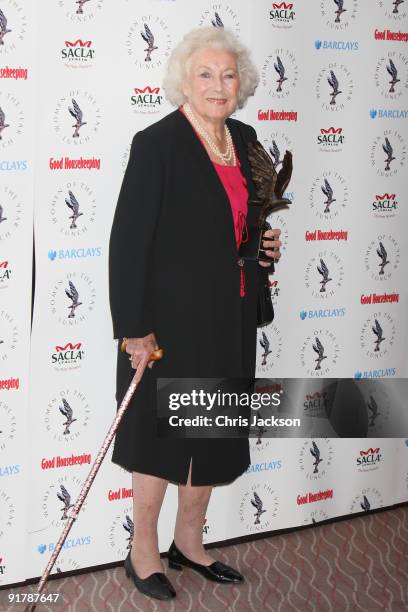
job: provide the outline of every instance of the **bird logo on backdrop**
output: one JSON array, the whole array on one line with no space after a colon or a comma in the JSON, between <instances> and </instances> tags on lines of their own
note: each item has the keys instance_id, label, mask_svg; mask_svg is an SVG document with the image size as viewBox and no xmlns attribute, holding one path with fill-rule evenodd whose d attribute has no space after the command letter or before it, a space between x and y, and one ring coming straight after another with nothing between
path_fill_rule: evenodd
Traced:
<instances>
[{"instance_id":1,"label":"bird logo on backdrop","mask_svg":"<svg viewBox=\"0 0 408 612\"><path fill-rule=\"evenodd\" d=\"M284 161L280 159L280 151L278 146L275 140L272 140L272 144L269 148L269 152L272 158L275 171L283 162Z\"/></svg>"},{"instance_id":2,"label":"bird logo on backdrop","mask_svg":"<svg viewBox=\"0 0 408 612\"><path fill-rule=\"evenodd\" d=\"M147 62L151 61L151 55L153 51L158 49L158 46L155 46L155 40L153 34L148 26L145 22L144 27L145 31L140 32L140 34L143 39L147 44L148 45L146 49L144 50L146 53L145 61Z\"/></svg>"},{"instance_id":3,"label":"bird logo on backdrop","mask_svg":"<svg viewBox=\"0 0 408 612\"><path fill-rule=\"evenodd\" d=\"M281 92L282 90L282 85L284 81L288 80L288 79L285 75L285 69L283 64L279 56L277 56L277 60L274 64L275 71L278 73L279 77L276 82L278 83L278 88L277 86L276 92Z\"/></svg>"},{"instance_id":4,"label":"bird logo on backdrop","mask_svg":"<svg viewBox=\"0 0 408 612\"><path fill-rule=\"evenodd\" d=\"M268 355L273 351L269 350L270 344L269 340L264 331L262 331L262 339L259 340L260 344L264 350L262 357L263 359L261 365L266 365L266 360L268 356Z\"/></svg>"},{"instance_id":5,"label":"bird logo on backdrop","mask_svg":"<svg viewBox=\"0 0 408 612\"><path fill-rule=\"evenodd\" d=\"M378 320L376 318L373 327L372 325L372 330L376 337L376 339L374 342L375 345L374 352L378 352L380 349L380 345L385 339L385 337L383 337L383 330Z\"/></svg>"},{"instance_id":6,"label":"bird logo on backdrop","mask_svg":"<svg viewBox=\"0 0 408 612\"><path fill-rule=\"evenodd\" d=\"M212 25L215 27L224 28L224 25L220 16L217 12L214 13L214 17L211 21Z\"/></svg>"},{"instance_id":7,"label":"bird logo on backdrop","mask_svg":"<svg viewBox=\"0 0 408 612\"><path fill-rule=\"evenodd\" d=\"M128 532L127 542L127 549L131 549L133 539L134 531L134 524L129 515L125 515L125 520L122 524L124 529Z\"/></svg>"},{"instance_id":8,"label":"bird logo on backdrop","mask_svg":"<svg viewBox=\"0 0 408 612\"><path fill-rule=\"evenodd\" d=\"M378 264L380 268L379 275L384 275L384 267L391 262L387 259L387 252L382 242L380 240L379 245L380 246L376 249L377 255L381 258L381 262Z\"/></svg>"},{"instance_id":9,"label":"bird logo on backdrop","mask_svg":"<svg viewBox=\"0 0 408 612\"><path fill-rule=\"evenodd\" d=\"M324 185L321 186L321 189L325 196L326 196L326 200L323 202L325 205L324 213L329 213L331 204L337 200L333 196L333 190L327 178L325 178L324 181Z\"/></svg>"},{"instance_id":10,"label":"bird logo on backdrop","mask_svg":"<svg viewBox=\"0 0 408 612\"><path fill-rule=\"evenodd\" d=\"M331 98L330 105L335 105L336 103L336 97L342 92L339 88L339 83L337 78L333 70L330 70L330 77L326 78L329 84L333 91L329 94Z\"/></svg>"},{"instance_id":11,"label":"bird logo on backdrop","mask_svg":"<svg viewBox=\"0 0 408 612\"><path fill-rule=\"evenodd\" d=\"M75 128L75 130L73 134L73 138L79 138L79 129L88 123L83 121L83 113L81 109L75 99L72 99L72 103L73 107L69 107L68 110L71 115L77 121L71 126Z\"/></svg>"},{"instance_id":12,"label":"bird logo on backdrop","mask_svg":"<svg viewBox=\"0 0 408 612\"><path fill-rule=\"evenodd\" d=\"M60 485L60 491L56 493L58 498L64 505L62 509L61 507L62 515L61 520L66 520L68 517L68 511L75 506L73 505L75 504L71 504L71 496L68 492L64 485Z\"/></svg>"},{"instance_id":13,"label":"bird logo on backdrop","mask_svg":"<svg viewBox=\"0 0 408 612\"><path fill-rule=\"evenodd\" d=\"M316 343L312 345L313 350L318 354L318 357L315 359L316 363L315 370L321 370L321 362L328 357L324 355L324 347L319 338L316 336L315 342Z\"/></svg>"},{"instance_id":14,"label":"bird logo on backdrop","mask_svg":"<svg viewBox=\"0 0 408 612\"><path fill-rule=\"evenodd\" d=\"M63 424L64 428L63 435L70 435L70 427L77 419L73 417L73 411L70 405L64 397L62 400L62 406L59 406L59 410L66 420Z\"/></svg>"},{"instance_id":15,"label":"bird logo on backdrop","mask_svg":"<svg viewBox=\"0 0 408 612\"><path fill-rule=\"evenodd\" d=\"M262 514L266 512L266 509L263 508L263 502L255 490L253 494L253 499L250 500L252 505L256 510L254 517L255 517L254 524L260 524L260 519Z\"/></svg>"},{"instance_id":16,"label":"bird logo on backdrop","mask_svg":"<svg viewBox=\"0 0 408 612\"><path fill-rule=\"evenodd\" d=\"M401 4L406 0L394 0L393 4L394 6L394 8L392 12L394 14L398 14L399 12L398 8L400 4Z\"/></svg>"},{"instance_id":17,"label":"bird logo on backdrop","mask_svg":"<svg viewBox=\"0 0 408 612\"><path fill-rule=\"evenodd\" d=\"M390 163L396 159L393 155L393 148L388 138L386 136L385 138L385 142L382 146L383 151L386 153L387 157L385 160L386 164L384 171L389 171L390 169Z\"/></svg>"},{"instance_id":18,"label":"bird logo on backdrop","mask_svg":"<svg viewBox=\"0 0 408 612\"><path fill-rule=\"evenodd\" d=\"M70 315L69 313L68 318L74 318L75 316L75 311L81 304L82 306L82 302L79 302L79 294L76 288L72 282L73 281L69 281L69 290L66 289L65 292L67 296L72 302L72 303L68 308L70 311Z\"/></svg>"},{"instance_id":19,"label":"bird logo on backdrop","mask_svg":"<svg viewBox=\"0 0 408 612\"><path fill-rule=\"evenodd\" d=\"M0 141L2 138L2 132L8 127L10 127L10 124L6 124L5 121L5 114L1 107L0 108Z\"/></svg>"},{"instance_id":20,"label":"bird logo on backdrop","mask_svg":"<svg viewBox=\"0 0 408 612\"><path fill-rule=\"evenodd\" d=\"M400 80L398 77L398 72L396 67L394 63L390 57L389 61L389 65L385 66L388 73L391 77L391 81L389 81L390 86L389 93L395 93L395 86Z\"/></svg>"},{"instance_id":21,"label":"bird logo on backdrop","mask_svg":"<svg viewBox=\"0 0 408 612\"><path fill-rule=\"evenodd\" d=\"M329 277L329 270L323 259L321 257L320 262L320 266L317 266L317 269L321 276L322 276L322 280L320 282L321 285L320 292L326 292L326 284L330 281L334 279L330 278Z\"/></svg>"},{"instance_id":22,"label":"bird logo on backdrop","mask_svg":"<svg viewBox=\"0 0 408 612\"><path fill-rule=\"evenodd\" d=\"M7 28L7 19L2 10L0 8L0 45L4 45L4 38L6 34L12 32L12 30Z\"/></svg>"},{"instance_id":23,"label":"bird logo on backdrop","mask_svg":"<svg viewBox=\"0 0 408 612\"><path fill-rule=\"evenodd\" d=\"M369 411L371 412L368 425L369 427L373 427L375 425L375 421L381 414L378 409L378 405L376 401L372 395L370 395L369 402L367 402L367 406Z\"/></svg>"},{"instance_id":24,"label":"bird logo on backdrop","mask_svg":"<svg viewBox=\"0 0 408 612\"><path fill-rule=\"evenodd\" d=\"M79 204L72 191L70 189L69 192L69 198L65 198L65 202L68 207L72 210L72 215L68 219L72 219L70 227L70 229L76 229L77 227L76 222L79 217L83 215L83 213L79 211Z\"/></svg>"},{"instance_id":25,"label":"bird logo on backdrop","mask_svg":"<svg viewBox=\"0 0 408 612\"><path fill-rule=\"evenodd\" d=\"M318 473L318 468L319 464L324 460L321 457L321 455L320 450L315 442L314 440L310 449L311 454L314 458L313 466L314 468L313 473Z\"/></svg>"},{"instance_id":26,"label":"bird logo on backdrop","mask_svg":"<svg viewBox=\"0 0 408 612\"><path fill-rule=\"evenodd\" d=\"M363 496L363 502L360 503L362 510L366 511L367 513L371 508L371 506L366 496L364 494Z\"/></svg>"},{"instance_id":27,"label":"bird logo on backdrop","mask_svg":"<svg viewBox=\"0 0 408 612\"><path fill-rule=\"evenodd\" d=\"M1 204L0 206L0 223L1 223L7 220L7 217L4 217L3 214L4 210Z\"/></svg>"},{"instance_id":28,"label":"bird logo on backdrop","mask_svg":"<svg viewBox=\"0 0 408 612\"><path fill-rule=\"evenodd\" d=\"M334 0L335 3L337 7L337 9L335 12L336 17L335 19L335 23L340 23L340 16L348 9L345 9L343 8L344 4L344 0Z\"/></svg>"},{"instance_id":29,"label":"bird logo on backdrop","mask_svg":"<svg viewBox=\"0 0 408 612\"><path fill-rule=\"evenodd\" d=\"M86 3L90 1L91 0L75 0L75 3L78 4L78 7L76 11L76 14L84 14L83 7Z\"/></svg>"}]
</instances>

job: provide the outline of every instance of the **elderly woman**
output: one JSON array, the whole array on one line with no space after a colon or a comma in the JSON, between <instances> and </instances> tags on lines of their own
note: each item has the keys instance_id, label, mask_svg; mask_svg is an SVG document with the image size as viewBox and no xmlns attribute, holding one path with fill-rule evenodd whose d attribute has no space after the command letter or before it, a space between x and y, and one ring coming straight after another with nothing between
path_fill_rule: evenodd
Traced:
<instances>
[{"instance_id":1,"label":"elderly woman","mask_svg":"<svg viewBox=\"0 0 408 612\"><path fill-rule=\"evenodd\" d=\"M257 296L258 287L270 263L239 260L237 249L245 236L249 200L255 193L246 152L248 141L257 139L253 128L229 116L255 92L259 77L246 49L229 31L211 27L192 30L171 53L163 86L168 98L178 109L135 135L114 218L110 242L109 268L110 300L115 339L126 339L126 353L118 350L117 373L117 402L121 401L134 373L148 365L116 435L112 461L133 473L134 534L132 548L125 562L126 573L142 593L161 599L175 597L175 589L162 571L158 546L157 521L168 482L178 483L178 508L173 541L168 552L169 566L178 570L187 565L211 580L226 583L238 583L244 579L238 571L214 559L203 547L202 536L206 511L213 486L230 483L247 469L250 463L248 438L174 439L156 436L156 377L255 377ZM279 259L279 230L268 230L264 244L270 257ZM154 363L148 358L158 346L165 350L163 359Z\"/></svg>"}]
</instances>

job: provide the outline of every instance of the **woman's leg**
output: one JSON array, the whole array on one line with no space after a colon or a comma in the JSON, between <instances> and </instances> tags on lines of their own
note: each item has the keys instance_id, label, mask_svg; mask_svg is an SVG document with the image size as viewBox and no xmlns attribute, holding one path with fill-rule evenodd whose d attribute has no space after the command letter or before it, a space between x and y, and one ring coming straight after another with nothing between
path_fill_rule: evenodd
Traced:
<instances>
[{"instance_id":1,"label":"woman's leg","mask_svg":"<svg viewBox=\"0 0 408 612\"><path fill-rule=\"evenodd\" d=\"M192 462L190 462L189 474L186 485L178 485L178 508L174 536L175 544L184 555L191 560L204 565L209 565L215 561L205 550L202 541L204 520L213 486L191 486L191 468Z\"/></svg>"},{"instance_id":2,"label":"woman's leg","mask_svg":"<svg viewBox=\"0 0 408 612\"><path fill-rule=\"evenodd\" d=\"M139 577L143 579L155 572L163 572L158 545L157 523L168 481L151 475L133 472L132 476L133 492L133 511L134 533L131 554L131 559L134 570Z\"/></svg>"}]
</instances>

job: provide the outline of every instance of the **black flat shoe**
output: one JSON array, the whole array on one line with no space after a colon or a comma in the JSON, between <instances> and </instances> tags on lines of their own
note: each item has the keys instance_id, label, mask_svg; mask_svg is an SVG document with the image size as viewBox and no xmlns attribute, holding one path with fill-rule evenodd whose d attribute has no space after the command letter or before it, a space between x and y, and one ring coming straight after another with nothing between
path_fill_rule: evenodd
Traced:
<instances>
[{"instance_id":1,"label":"black flat shoe","mask_svg":"<svg viewBox=\"0 0 408 612\"><path fill-rule=\"evenodd\" d=\"M171 583L164 573L160 572L156 572L143 579L139 578L134 570L131 560L130 551L124 562L124 565L127 577L132 579L137 589L145 595L162 600L168 600L174 598L176 595L176 591Z\"/></svg>"},{"instance_id":2,"label":"black flat shoe","mask_svg":"<svg viewBox=\"0 0 408 612\"><path fill-rule=\"evenodd\" d=\"M239 583L245 579L238 571L227 565L219 561L215 561L211 565L207 566L197 563L187 558L176 546L174 540L173 541L168 551L168 563L170 568L181 570L183 565L189 567L197 571L205 577L210 580L222 583Z\"/></svg>"}]
</instances>

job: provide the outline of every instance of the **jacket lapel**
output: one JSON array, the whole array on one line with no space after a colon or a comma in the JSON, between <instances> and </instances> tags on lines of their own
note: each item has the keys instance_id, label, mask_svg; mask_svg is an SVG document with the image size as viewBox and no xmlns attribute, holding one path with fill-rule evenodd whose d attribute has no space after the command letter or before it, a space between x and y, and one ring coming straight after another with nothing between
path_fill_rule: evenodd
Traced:
<instances>
[{"instance_id":1,"label":"jacket lapel","mask_svg":"<svg viewBox=\"0 0 408 612\"><path fill-rule=\"evenodd\" d=\"M235 234L233 217L228 196L220 179L206 150L189 121L182 111L176 110L174 113L178 125L177 136L183 140L186 147L186 155L190 156L194 155L199 165L199 171L205 178L206 193L212 193L217 200L222 200L224 211L227 217L228 221L230 240L235 249ZM249 201L256 198L256 189L252 179L251 169L247 156L247 144L244 139L241 131L236 121L228 118L226 122L231 134L237 155L241 166L241 170L247 182L248 195ZM254 223L253 219L259 215L258 207L249 207L247 220L251 225Z\"/></svg>"}]
</instances>

